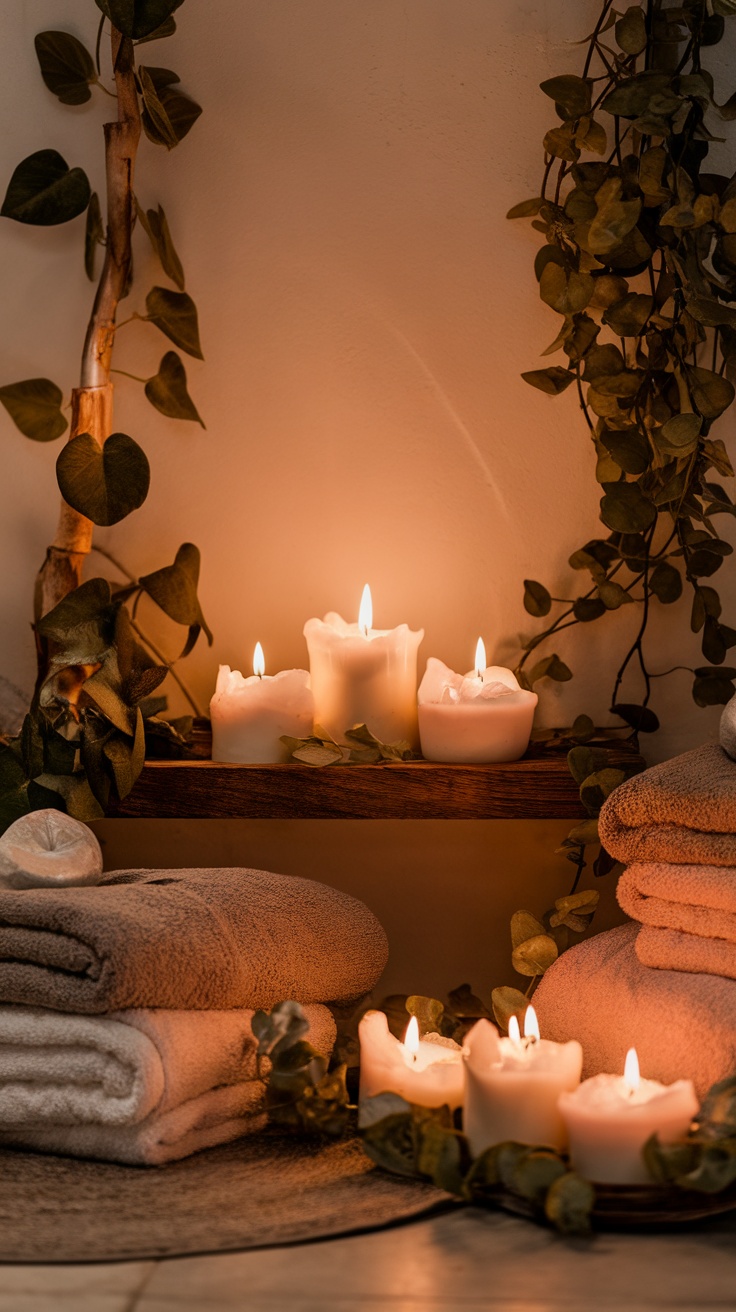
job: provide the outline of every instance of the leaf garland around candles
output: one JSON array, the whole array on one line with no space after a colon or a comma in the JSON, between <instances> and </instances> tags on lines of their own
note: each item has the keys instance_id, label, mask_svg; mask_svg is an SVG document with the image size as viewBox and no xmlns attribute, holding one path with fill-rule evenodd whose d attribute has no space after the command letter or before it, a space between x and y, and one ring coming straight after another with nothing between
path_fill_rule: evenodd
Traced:
<instances>
[{"instance_id":1,"label":"leaf garland around candles","mask_svg":"<svg viewBox=\"0 0 736 1312\"><path fill-rule=\"evenodd\" d=\"M20 432L33 441L52 442L70 433L55 465L62 501L59 526L37 580L34 606L38 675L31 707L19 736L0 739L0 832L18 816L40 807L57 807L85 821L95 819L132 789L145 756L189 755L190 720L163 721L166 699L151 696L170 673L197 715L199 710L174 664L189 652L202 632L212 642L197 596L199 551L191 542L181 545L173 563L137 578L92 540L94 525L114 525L142 505L151 479L148 461L139 444L125 433L112 433L112 374L134 377L111 365L118 332L129 321L147 321L187 355L202 359L196 305L185 289L185 275L163 207L144 209L131 187L141 131L157 146L176 147L191 129L202 109L179 88L180 77L169 69L136 65L137 45L170 37L176 30L175 12L184 0L96 0L88 9L99 19L94 56L77 37L61 30L37 33L35 47L43 83L62 105L83 106L97 92L114 99L114 123L105 125L106 218L82 168L70 166L57 150L37 150L17 165L10 179L0 214L21 224L46 227L69 223L85 214L82 264L93 283L98 247L105 253L85 339L79 388L73 390L71 429L64 413L62 389L44 376L0 386L0 402ZM151 406L167 417L204 424L189 394L186 370L177 351L168 350L151 377L138 379ZM136 310L118 323L118 307L133 288L132 241L136 219L164 273L177 290L155 285L145 297L145 314ZM143 598L188 633L179 655L168 658L141 627L137 612ZM97 550L123 578L113 585L101 577L81 581L89 550ZM110 41L110 65L103 74L100 46L107 27Z\"/></svg>"},{"instance_id":2,"label":"leaf garland around candles","mask_svg":"<svg viewBox=\"0 0 736 1312\"><path fill-rule=\"evenodd\" d=\"M403 740L388 744L382 742L363 724L358 724L345 731L346 745L342 746L335 741L322 726L315 725L313 734L305 738L297 738L285 735L280 739L289 750L290 758L300 763L318 767L340 764L374 764L382 762L400 762L416 759L408 742Z\"/></svg>"}]
</instances>

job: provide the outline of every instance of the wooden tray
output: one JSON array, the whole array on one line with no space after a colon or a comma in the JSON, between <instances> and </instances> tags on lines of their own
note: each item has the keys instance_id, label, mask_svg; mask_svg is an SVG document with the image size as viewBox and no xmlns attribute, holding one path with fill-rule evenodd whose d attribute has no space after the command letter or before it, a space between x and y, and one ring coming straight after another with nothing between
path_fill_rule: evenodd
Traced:
<instances>
[{"instance_id":1,"label":"wooden tray","mask_svg":"<svg viewBox=\"0 0 736 1312\"><path fill-rule=\"evenodd\" d=\"M621 1230L668 1229L703 1221L736 1209L736 1184L717 1194L651 1185L600 1185L596 1185L596 1201L592 1214L593 1227L597 1230ZM501 1192L496 1199L503 1210L526 1218L539 1219L539 1213L529 1201L507 1192Z\"/></svg>"}]
</instances>

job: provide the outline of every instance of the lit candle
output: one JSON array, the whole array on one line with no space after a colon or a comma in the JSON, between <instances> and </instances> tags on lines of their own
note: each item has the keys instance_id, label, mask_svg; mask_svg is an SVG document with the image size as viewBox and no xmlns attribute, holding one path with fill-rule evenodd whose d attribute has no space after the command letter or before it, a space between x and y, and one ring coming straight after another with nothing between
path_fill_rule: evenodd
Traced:
<instances>
[{"instance_id":1,"label":"lit candle","mask_svg":"<svg viewBox=\"0 0 736 1312\"><path fill-rule=\"evenodd\" d=\"M420 1039L416 1017L411 1017L403 1043L391 1034L385 1014L379 1011L369 1011L361 1019L359 1026L360 1052L360 1102L386 1092L396 1093L412 1103L427 1107L438 1107L446 1104L454 1109L463 1102L464 1076L461 1047L453 1041L438 1034L428 1034Z\"/></svg>"},{"instance_id":2,"label":"lit candle","mask_svg":"<svg viewBox=\"0 0 736 1312\"><path fill-rule=\"evenodd\" d=\"M501 1038L493 1025L486 1020L479 1020L467 1036L465 1050L466 1084L464 1131L475 1157L494 1144L510 1141L562 1149L566 1141L565 1127L558 1107L561 1092L575 1088L579 1084L582 1066L582 1047L575 1039L561 1045L541 1038L533 1008L527 1007L522 1039L515 1016L509 1022L509 1038Z\"/></svg>"},{"instance_id":3,"label":"lit candle","mask_svg":"<svg viewBox=\"0 0 736 1312\"><path fill-rule=\"evenodd\" d=\"M628 1053L623 1077L601 1073L586 1080L575 1091L561 1095L560 1109L568 1130L571 1163L579 1174L592 1181L611 1183L652 1183L641 1153L645 1143L655 1133L663 1143L671 1143L684 1136L698 1109L698 1101L691 1080L679 1080L670 1085L647 1079L641 1079L636 1051L633 1047Z\"/></svg>"},{"instance_id":4,"label":"lit candle","mask_svg":"<svg viewBox=\"0 0 736 1312\"><path fill-rule=\"evenodd\" d=\"M502 667L487 666L484 642L479 638L476 649L475 668L463 677L437 659L430 656L418 693L418 719L422 754L427 760L439 762L483 763L515 760L522 756L528 745L537 699L536 693L522 689L512 671Z\"/></svg>"},{"instance_id":5,"label":"lit candle","mask_svg":"<svg viewBox=\"0 0 736 1312\"><path fill-rule=\"evenodd\" d=\"M253 661L253 675L246 678L226 665L220 665L215 693L209 706L212 725L212 759L221 762L248 763L279 763L289 760L289 749L280 741L281 736L308 737L313 731L313 702L308 672L301 670L286 670L271 676L266 675L263 651L260 642L256 645Z\"/></svg>"},{"instance_id":6,"label":"lit candle","mask_svg":"<svg viewBox=\"0 0 736 1312\"><path fill-rule=\"evenodd\" d=\"M373 628L371 589L365 585L357 623L350 624L333 611L322 619L309 619L304 627L309 653L315 724L323 726L336 741L344 742L345 731L363 722L380 741L388 743L404 740L417 746L416 668L418 647L424 630L411 631L405 623L387 631Z\"/></svg>"}]
</instances>

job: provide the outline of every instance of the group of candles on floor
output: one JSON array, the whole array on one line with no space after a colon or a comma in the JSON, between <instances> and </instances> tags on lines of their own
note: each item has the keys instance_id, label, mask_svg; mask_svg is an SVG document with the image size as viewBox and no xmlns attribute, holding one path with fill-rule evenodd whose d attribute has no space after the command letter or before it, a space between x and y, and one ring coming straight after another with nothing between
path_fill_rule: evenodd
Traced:
<instances>
[{"instance_id":1,"label":"group of candles on floor","mask_svg":"<svg viewBox=\"0 0 736 1312\"><path fill-rule=\"evenodd\" d=\"M370 1116L369 1099L391 1092L418 1106L463 1108L463 1129L475 1158L495 1144L512 1141L569 1152L572 1168L589 1181L614 1184L652 1183L641 1152L647 1140L655 1133L664 1144L685 1137L699 1106L692 1081L683 1079L668 1085L641 1077L635 1048L627 1054L624 1075L600 1074L581 1082L583 1051L576 1039L563 1044L541 1039L533 1006L527 1007L522 1037L516 1016L510 1017L508 1037L501 1037L489 1021L480 1019L468 1034L463 1047L435 1033L420 1038L416 1017L411 1018L403 1043L390 1033L386 1016L380 1011L367 1012L360 1021L360 1099L363 1124Z\"/></svg>"},{"instance_id":2,"label":"group of candles on floor","mask_svg":"<svg viewBox=\"0 0 736 1312\"><path fill-rule=\"evenodd\" d=\"M405 623L389 630L373 629L372 600L369 586L365 585L357 623L348 623L335 612L306 621L304 632L308 647L310 670L288 670L266 676L263 648L256 644L252 677L222 665L210 707L213 737L212 760L237 763L275 763L288 761L290 752L282 737L306 738L316 729L342 744L346 730L363 723L383 743L407 742L413 750L420 744L423 757L429 761L467 763L515 760L522 756L529 742L537 695L521 686L511 670L487 665L484 643L478 640L474 669L463 676L431 656L417 693L417 651L425 631L412 631Z\"/></svg>"}]
</instances>

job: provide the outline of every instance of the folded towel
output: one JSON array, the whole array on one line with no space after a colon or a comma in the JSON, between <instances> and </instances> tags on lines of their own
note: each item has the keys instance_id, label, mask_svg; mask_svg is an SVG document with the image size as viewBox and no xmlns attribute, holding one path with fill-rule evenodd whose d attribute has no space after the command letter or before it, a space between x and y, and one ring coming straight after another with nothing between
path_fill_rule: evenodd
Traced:
<instances>
[{"instance_id":1,"label":"folded towel","mask_svg":"<svg viewBox=\"0 0 736 1312\"><path fill-rule=\"evenodd\" d=\"M88 827L72 817L55 809L42 809L23 816L10 825L0 839L0 887L17 888L95 884L101 879L103 868L102 852L98 840Z\"/></svg>"},{"instance_id":2,"label":"folded towel","mask_svg":"<svg viewBox=\"0 0 736 1312\"><path fill-rule=\"evenodd\" d=\"M664 862L725 866L736 865L736 763L717 745L706 745L658 765L626 781L613 792L603 806L599 820L599 830L604 847L617 860L625 862Z\"/></svg>"},{"instance_id":3,"label":"folded towel","mask_svg":"<svg viewBox=\"0 0 736 1312\"><path fill-rule=\"evenodd\" d=\"M265 1122L265 1082L258 1076L255 1041L251 1029L252 1011L126 1011L103 1017L82 1017L21 1007L0 1007L0 1142L18 1147L139 1164L159 1164L259 1129ZM325 1006L306 1006L311 1041L322 1052L330 1054L335 1038L335 1022Z\"/></svg>"},{"instance_id":4,"label":"folded towel","mask_svg":"<svg viewBox=\"0 0 736 1312\"><path fill-rule=\"evenodd\" d=\"M685 974L678 970L653 970L642 964L634 948L640 927L629 924L597 935L562 954L544 976L533 998L543 1037L562 1042L576 1037L583 1045L583 1074L585 1078L600 1073L623 1073L626 1051L632 1045L637 1048L643 1076L669 1083L681 1078L692 1078L698 1095L702 1097L713 1084L736 1070L736 982L709 974Z\"/></svg>"},{"instance_id":5,"label":"folded towel","mask_svg":"<svg viewBox=\"0 0 736 1312\"><path fill-rule=\"evenodd\" d=\"M640 930L636 942L636 955L645 966L661 970L684 972L688 974L709 974L736 980L736 944L726 939L706 937L678 930L644 925Z\"/></svg>"},{"instance_id":6,"label":"folded towel","mask_svg":"<svg viewBox=\"0 0 736 1312\"><path fill-rule=\"evenodd\" d=\"M736 759L736 695L725 706L720 719L720 744L731 758Z\"/></svg>"},{"instance_id":7,"label":"folded towel","mask_svg":"<svg viewBox=\"0 0 736 1312\"><path fill-rule=\"evenodd\" d=\"M104 1013L132 1008L215 1009L270 1006L286 997L302 1002L345 1001L371 991L388 959L385 933L374 916L359 900L314 881L243 868L184 870L130 870L107 875L101 885L85 888L0 890L0 1001L45 1007L71 1013Z\"/></svg>"},{"instance_id":8,"label":"folded towel","mask_svg":"<svg viewBox=\"0 0 736 1312\"><path fill-rule=\"evenodd\" d=\"M619 878L616 893L619 905L633 919L645 925L685 932L689 935L728 940L736 946L736 867L678 865L659 863L633 863Z\"/></svg>"}]
</instances>

